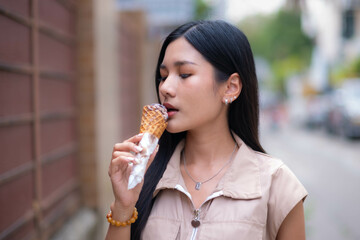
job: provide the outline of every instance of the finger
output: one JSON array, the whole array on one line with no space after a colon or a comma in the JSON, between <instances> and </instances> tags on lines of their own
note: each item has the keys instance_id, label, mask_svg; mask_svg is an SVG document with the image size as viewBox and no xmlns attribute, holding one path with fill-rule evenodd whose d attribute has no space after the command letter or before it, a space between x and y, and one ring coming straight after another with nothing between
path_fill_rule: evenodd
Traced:
<instances>
[{"instance_id":1,"label":"finger","mask_svg":"<svg viewBox=\"0 0 360 240\"><path fill-rule=\"evenodd\" d=\"M128 164L134 162L134 155L128 152L113 151L112 158L109 167L108 174L111 178L111 176L113 172L117 172L119 169L120 168L124 168L124 164L126 164L127 163L122 163L120 162L126 160Z\"/></svg>"},{"instance_id":2,"label":"finger","mask_svg":"<svg viewBox=\"0 0 360 240\"><path fill-rule=\"evenodd\" d=\"M111 164L115 166L116 165L124 165L124 166L130 162L134 163L136 160L134 156L130 154L131 155L127 155L123 154L125 155L120 155L120 156L112 160Z\"/></svg>"},{"instance_id":3,"label":"finger","mask_svg":"<svg viewBox=\"0 0 360 240\"><path fill-rule=\"evenodd\" d=\"M129 163L133 163L135 162L135 158L132 156L122 155L114 159L112 159L109 169L109 174L110 176L116 173L120 170L122 171L126 171L129 166Z\"/></svg>"},{"instance_id":4,"label":"finger","mask_svg":"<svg viewBox=\"0 0 360 240\"><path fill-rule=\"evenodd\" d=\"M131 152L121 151L114 151L112 155L112 159L114 159L120 156L125 156L132 157L136 156Z\"/></svg>"},{"instance_id":5,"label":"finger","mask_svg":"<svg viewBox=\"0 0 360 240\"><path fill-rule=\"evenodd\" d=\"M124 142L128 142L137 143L142 139L143 135L143 133L140 133L136 135L124 141Z\"/></svg>"},{"instance_id":6,"label":"finger","mask_svg":"<svg viewBox=\"0 0 360 240\"><path fill-rule=\"evenodd\" d=\"M118 157L123 153L120 151L113 151L112 157L113 159Z\"/></svg>"},{"instance_id":7,"label":"finger","mask_svg":"<svg viewBox=\"0 0 360 240\"><path fill-rule=\"evenodd\" d=\"M124 142L122 143L117 143L114 145L113 152L117 151L124 152L129 152L131 151L135 153L139 153L139 152L143 151L143 149L142 147L135 144L136 143L128 142Z\"/></svg>"}]
</instances>

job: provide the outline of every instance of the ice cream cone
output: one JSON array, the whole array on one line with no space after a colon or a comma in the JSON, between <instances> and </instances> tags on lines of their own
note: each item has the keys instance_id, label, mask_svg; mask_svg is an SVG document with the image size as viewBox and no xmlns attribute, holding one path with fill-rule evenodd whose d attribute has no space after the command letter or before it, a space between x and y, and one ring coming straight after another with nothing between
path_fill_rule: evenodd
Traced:
<instances>
[{"instance_id":1,"label":"ice cream cone","mask_svg":"<svg viewBox=\"0 0 360 240\"><path fill-rule=\"evenodd\" d=\"M140 133L149 133L160 139L160 138L167 126L167 117L168 119L167 111L165 107L159 104L154 104L150 105L147 105L143 107L143 112L142 116L140 129Z\"/></svg>"},{"instance_id":2,"label":"ice cream cone","mask_svg":"<svg viewBox=\"0 0 360 240\"><path fill-rule=\"evenodd\" d=\"M128 189L132 189L143 180L147 164L150 156L155 149L160 138L167 126L167 120L168 116L167 113L167 109L163 105L157 104L153 104L144 106L142 116L140 129L140 133L144 133L144 134L139 144L144 150L141 152L136 154L135 158L137 163L133 167L129 176Z\"/></svg>"}]
</instances>

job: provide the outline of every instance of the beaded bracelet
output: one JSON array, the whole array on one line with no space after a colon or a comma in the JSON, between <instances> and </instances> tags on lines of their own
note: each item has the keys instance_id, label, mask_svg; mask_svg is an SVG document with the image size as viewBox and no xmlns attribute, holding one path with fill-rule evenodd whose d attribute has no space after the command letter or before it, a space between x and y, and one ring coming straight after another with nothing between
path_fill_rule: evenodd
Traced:
<instances>
[{"instance_id":1,"label":"beaded bracelet","mask_svg":"<svg viewBox=\"0 0 360 240\"><path fill-rule=\"evenodd\" d=\"M117 221L113 219L112 218L112 213L111 209L110 211L106 216L108 222L112 225L118 227L122 226L124 227L128 225L130 225L136 221L138 217L138 213L136 208L135 206L132 217L128 220L123 222Z\"/></svg>"}]
</instances>

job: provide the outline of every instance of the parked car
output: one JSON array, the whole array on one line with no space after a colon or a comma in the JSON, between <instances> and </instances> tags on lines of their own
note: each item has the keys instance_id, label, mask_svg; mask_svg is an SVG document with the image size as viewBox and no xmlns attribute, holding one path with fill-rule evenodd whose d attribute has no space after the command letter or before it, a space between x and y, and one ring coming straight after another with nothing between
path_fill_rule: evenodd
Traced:
<instances>
[{"instance_id":1,"label":"parked car","mask_svg":"<svg viewBox=\"0 0 360 240\"><path fill-rule=\"evenodd\" d=\"M326 129L330 132L339 134L345 136L349 138L356 138L360 137L360 79L352 79L344 82L342 86L334 91L331 100L331 106L327 114L326 123Z\"/></svg>"},{"instance_id":2,"label":"parked car","mask_svg":"<svg viewBox=\"0 0 360 240\"><path fill-rule=\"evenodd\" d=\"M321 94L309 97L306 102L306 108L304 120L305 126L312 129L313 128L319 128L324 126L325 124L328 113L331 106L330 104L331 93L325 93Z\"/></svg>"}]
</instances>

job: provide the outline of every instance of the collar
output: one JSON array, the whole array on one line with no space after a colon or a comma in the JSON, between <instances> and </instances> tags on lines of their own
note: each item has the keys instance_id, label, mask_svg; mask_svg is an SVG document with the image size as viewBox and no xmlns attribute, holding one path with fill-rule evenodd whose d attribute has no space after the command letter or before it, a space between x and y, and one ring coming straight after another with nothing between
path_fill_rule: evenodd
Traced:
<instances>
[{"instance_id":1,"label":"collar","mask_svg":"<svg viewBox=\"0 0 360 240\"><path fill-rule=\"evenodd\" d=\"M222 191L222 195L228 197L235 199L252 199L261 197L260 172L260 168L255 151L246 145L234 132L233 135L239 147L230 168L227 171L217 186L215 192ZM186 188L180 170L180 154L184 146L184 139L177 146L162 177L156 187L153 196L156 196L160 190L167 189L176 189L176 185L181 185L185 190Z\"/></svg>"}]
</instances>

